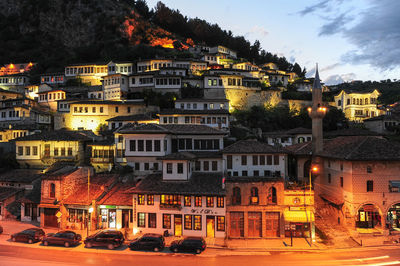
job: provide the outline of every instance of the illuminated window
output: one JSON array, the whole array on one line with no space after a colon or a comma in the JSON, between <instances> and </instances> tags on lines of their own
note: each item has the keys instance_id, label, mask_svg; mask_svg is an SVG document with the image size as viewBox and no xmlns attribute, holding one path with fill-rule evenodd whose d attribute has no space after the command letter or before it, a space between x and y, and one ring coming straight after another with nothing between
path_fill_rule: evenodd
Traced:
<instances>
[{"instance_id":1,"label":"illuminated window","mask_svg":"<svg viewBox=\"0 0 400 266\"><path fill-rule=\"evenodd\" d=\"M148 228L156 228L156 213L148 213Z\"/></svg>"},{"instance_id":2,"label":"illuminated window","mask_svg":"<svg viewBox=\"0 0 400 266\"><path fill-rule=\"evenodd\" d=\"M225 231L225 217L223 216L217 216L217 231Z\"/></svg>"},{"instance_id":3,"label":"illuminated window","mask_svg":"<svg viewBox=\"0 0 400 266\"><path fill-rule=\"evenodd\" d=\"M187 230L192 230L192 217L194 216L190 215L184 215L184 229Z\"/></svg>"},{"instance_id":4,"label":"illuminated window","mask_svg":"<svg viewBox=\"0 0 400 266\"><path fill-rule=\"evenodd\" d=\"M224 206L224 197L220 196L218 196L217 199L217 207L219 208L223 208Z\"/></svg>"},{"instance_id":5,"label":"illuminated window","mask_svg":"<svg viewBox=\"0 0 400 266\"><path fill-rule=\"evenodd\" d=\"M191 196L185 196L184 199L184 206L190 207L191 205Z\"/></svg>"},{"instance_id":6,"label":"illuminated window","mask_svg":"<svg viewBox=\"0 0 400 266\"><path fill-rule=\"evenodd\" d=\"M51 198L55 198L55 184L53 183L51 183L49 189L49 197Z\"/></svg>"},{"instance_id":7,"label":"illuminated window","mask_svg":"<svg viewBox=\"0 0 400 266\"><path fill-rule=\"evenodd\" d=\"M206 206L209 207L214 207L214 197L206 197Z\"/></svg>"},{"instance_id":8,"label":"illuminated window","mask_svg":"<svg viewBox=\"0 0 400 266\"><path fill-rule=\"evenodd\" d=\"M138 227L145 227L145 215L147 214L143 213L138 213Z\"/></svg>"},{"instance_id":9,"label":"illuminated window","mask_svg":"<svg viewBox=\"0 0 400 266\"><path fill-rule=\"evenodd\" d=\"M202 216L200 215L195 215L194 218L194 224L193 229L196 230L202 230Z\"/></svg>"},{"instance_id":10,"label":"illuminated window","mask_svg":"<svg viewBox=\"0 0 400 266\"><path fill-rule=\"evenodd\" d=\"M147 195L147 205L154 205L154 195Z\"/></svg>"},{"instance_id":11,"label":"illuminated window","mask_svg":"<svg viewBox=\"0 0 400 266\"><path fill-rule=\"evenodd\" d=\"M145 195L143 194L138 194L138 205L144 205L145 203Z\"/></svg>"},{"instance_id":12,"label":"illuminated window","mask_svg":"<svg viewBox=\"0 0 400 266\"><path fill-rule=\"evenodd\" d=\"M169 214L163 214L163 228L166 229L170 229L171 227L171 215Z\"/></svg>"},{"instance_id":13,"label":"illuminated window","mask_svg":"<svg viewBox=\"0 0 400 266\"><path fill-rule=\"evenodd\" d=\"M195 199L195 207L202 207L202 197L200 196L196 196Z\"/></svg>"}]
</instances>

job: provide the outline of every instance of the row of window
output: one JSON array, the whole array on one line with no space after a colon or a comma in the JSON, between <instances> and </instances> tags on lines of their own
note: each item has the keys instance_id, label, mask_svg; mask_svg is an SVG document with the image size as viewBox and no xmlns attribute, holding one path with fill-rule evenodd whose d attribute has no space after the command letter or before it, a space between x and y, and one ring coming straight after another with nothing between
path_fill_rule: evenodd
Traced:
<instances>
[{"instance_id":1,"label":"row of window","mask_svg":"<svg viewBox=\"0 0 400 266\"><path fill-rule=\"evenodd\" d=\"M23 83L23 85L26 81L26 78L24 77L19 77L17 78L0 78L0 84L19 84Z\"/></svg>"},{"instance_id":2,"label":"row of window","mask_svg":"<svg viewBox=\"0 0 400 266\"><path fill-rule=\"evenodd\" d=\"M129 144L130 150L131 152L135 151L144 152L152 152L152 151L156 152L160 152L161 150L161 140L129 140ZM167 140L164 140L164 152L167 148Z\"/></svg>"},{"instance_id":3,"label":"row of window","mask_svg":"<svg viewBox=\"0 0 400 266\"><path fill-rule=\"evenodd\" d=\"M15 117L19 117L19 111L12 110L8 112L10 113L9 114L8 117L10 118ZM2 111L4 112L1 112L1 116L2 118L6 118L6 111Z\"/></svg>"},{"instance_id":4,"label":"row of window","mask_svg":"<svg viewBox=\"0 0 400 266\"><path fill-rule=\"evenodd\" d=\"M195 171L210 171L210 163L211 165L211 171L218 171L218 161L203 161L203 167L201 170L201 161L196 161L195 164Z\"/></svg>"},{"instance_id":5,"label":"row of window","mask_svg":"<svg viewBox=\"0 0 400 266\"><path fill-rule=\"evenodd\" d=\"M160 197L160 204L164 206L181 206L181 200L183 197L183 202L185 207L190 207L193 205L196 207L202 207L202 196L185 196L181 197L180 195L162 194ZM207 196L206 199L206 207L213 207L215 206L219 208L224 208L224 197L220 196L215 197ZM138 194L138 205L145 205L146 202L149 205L154 205L154 194L147 194L147 202L146 199L146 195L142 194ZM194 204L191 202L193 197Z\"/></svg>"},{"instance_id":6,"label":"row of window","mask_svg":"<svg viewBox=\"0 0 400 266\"><path fill-rule=\"evenodd\" d=\"M59 83L64 81L64 77L62 76L44 76L46 77L42 77L41 80L42 83L55 83L53 82Z\"/></svg>"},{"instance_id":7,"label":"row of window","mask_svg":"<svg viewBox=\"0 0 400 266\"><path fill-rule=\"evenodd\" d=\"M239 187L235 187L233 188L232 199L232 205L241 205L242 203L241 189ZM267 198L267 204L277 204L277 191L275 187L271 187L268 189ZM259 197L258 188L256 187L252 187L250 191L250 196L249 203L250 205L259 204Z\"/></svg>"},{"instance_id":8,"label":"row of window","mask_svg":"<svg viewBox=\"0 0 400 266\"><path fill-rule=\"evenodd\" d=\"M83 74L102 73L107 73L107 67L68 67L64 70L66 71L66 75Z\"/></svg>"},{"instance_id":9,"label":"row of window","mask_svg":"<svg viewBox=\"0 0 400 266\"><path fill-rule=\"evenodd\" d=\"M227 120L227 117L208 117L190 116L185 116L185 124L226 124Z\"/></svg>"},{"instance_id":10,"label":"row of window","mask_svg":"<svg viewBox=\"0 0 400 266\"><path fill-rule=\"evenodd\" d=\"M214 107L218 106L218 104L210 103L204 103L203 105L203 109L205 110L210 109L214 109ZM186 103L186 109L191 109L192 105L193 107L193 109L197 109L198 106L197 103L192 103L194 104L189 103ZM225 105L226 104L220 103L219 105L220 109L224 109ZM180 109L185 109L185 104L183 103L180 104Z\"/></svg>"},{"instance_id":11,"label":"row of window","mask_svg":"<svg viewBox=\"0 0 400 266\"><path fill-rule=\"evenodd\" d=\"M92 155L93 158L113 158L114 156L114 150L110 149L111 150L95 149L94 148Z\"/></svg>"},{"instance_id":12,"label":"row of window","mask_svg":"<svg viewBox=\"0 0 400 266\"><path fill-rule=\"evenodd\" d=\"M36 146L31 146L33 147L27 146L25 148L25 154L26 156L30 156L31 155L31 151L32 149L32 154L33 156L37 156L38 154L38 147ZM18 156L23 156L24 154L24 147L22 146L18 146L17 152Z\"/></svg>"},{"instance_id":13,"label":"row of window","mask_svg":"<svg viewBox=\"0 0 400 266\"><path fill-rule=\"evenodd\" d=\"M156 85L179 85L181 84L181 80L178 78L157 78L156 81Z\"/></svg>"},{"instance_id":14,"label":"row of window","mask_svg":"<svg viewBox=\"0 0 400 266\"><path fill-rule=\"evenodd\" d=\"M76 113L88 113L89 111L89 107L76 107L76 105L73 109L73 112ZM99 107L99 112L102 113L104 112L104 107ZM96 107L92 107L92 113L96 113L97 110Z\"/></svg>"},{"instance_id":15,"label":"row of window","mask_svg":"<svg viewBox=\"0 0 400 266\"><path fill-rule=\"evenodd\" d=\"M121 84L125 84L125 80L124 78L114 77L112 78L105 78L104 81L104 85L108 85Z\"/></svg>"},{"instance_id":16,"label":"row of window","mask_svg":"<svg viewBox=\"0 0 400 266\"><path fill-rule=\"evenodd\" d=\"M281 171L276 171L264 170L264 177L281 177ZM262 175L259 174L261 174L259 170L255 170L252 172L253 174L251 175L251 172L247 171L248 170L245 170L241 171L241 176L246 177L246 176L250 176L257 177ZM239 171L228 171L228 176L239 176ZM250 172L250 175L249 174Z\"/></svg>"},{"instance_id":17,"label":"row of window","mask_svg":"<svg viewBox=\"0 0 400 266\"><path fill-rule=\"evenodd\" d=\"M279 165L279 155L254 155L250 158L252 158L252 164L253 166L260 165ZM231 155L227 155L227 169L232 169L233 167L233 156ZM248 165L248 156L246 155L241 155L241 165L244 166Z\"/></svg>"},{"instance_id":18,"label":"row of window","mask_svg":"<svg viewBox=\"0 0 400 266\"><path fill-rule=\"evenodd\" d=\"M59 92L57 93L52 93L44 94L40 94L39 99L39 100L43 101L48 100L58 100L66 98L63 96L66 94Z\"/></svg>"}]
</instances>

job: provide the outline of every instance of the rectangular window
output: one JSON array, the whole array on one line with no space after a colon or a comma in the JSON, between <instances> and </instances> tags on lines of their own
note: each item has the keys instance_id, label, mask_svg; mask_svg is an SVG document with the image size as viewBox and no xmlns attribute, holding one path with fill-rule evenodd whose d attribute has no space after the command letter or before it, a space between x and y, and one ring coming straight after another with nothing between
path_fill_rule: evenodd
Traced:
<instances>
[{"instance_id":1,"label":"rectangular window","mask_svg":"<svg viewBox=\"0 0 400 266\"><path fill-rule=\"evenodd\" d=\"M259 175L259 171L258 170L254 170L253 172L253 176L256 177L260 176Z\"/></svg>"},{"instance_id":2,"label":"rectangular window","mask_svg":"<svg viewBox=\"0 0 400 266\"><path fill-rule=\"evenodd\" d=\"M373 192L373 180L368 180L367 183L367 192Z\"/></svg>"},{"instance_id":3,"label":"rectangular window","mask_svg":"<svg viewBox=\"0 0 400 266\"><path fill-rule=\"evenodd\" d=\"M203 170L205 171L209 171L209 161L204 161L203 164Z\"/></svg>"},{"instance_id":4,"label":"rectangular window","mask_svg":"<svg viewBox=\"0 0 400 266\"><path fill-rule=\"evenodd\" d=\"M168 174L172 174L172 163L167 163L167 172Z\"/></svg>"},{"instance_id":5,"label":"rectangular window","mask_svg":"<svg viewBox=\"0 0 400 266\"><path fill-rule=\"evenodd\" d=\"M130 151L136 151L136 140L130 140Z\"/></svg>"},{"instance_id":6,"label":"rectangular window","mask_svg":"<svg viewBox=\"0 0 400 266\"><path fill-rule=\"evenodd\" d=\"M151 153L152 149L152 140L146 140L146 151L149 152L150 151Z\"/></svg>"},{"instance_id":7,"label":"rectangular window","mask_svg":"<svg viewBox=\"0 0 400 266\"><path fill-rule=\"evenodd\" d=\"M144 205L145 203L145 195L143 194L138 194L138 205Z\"/></svg>"},{"instance_id":8,"label":"rectangular window","mask_svg":"<svg viewBox=\"0 0 400 266\"><path fill-rule=\"evenodd\" d=\"M248 176L248 171L246 170L247 171L242 171L242 176Z\"/></svg>"},{"instance_id":9,"label":"rectangular window","mask_svg":"<svg viewBox=\"0 0 400 266\"><path fill-rule=\"evenodd\" d=\"M138 140L138 151L144 151L144 140Z\"/></svg>"},{"instance_id":10,"label":"rectangular window","mask_svg":"<svg viewBox=\"0 0 400 266\"><path fill-rule=\"evenodd\" d=\"M58 148L54 148L54 156L58 156Z\"/></svg>"},{"instance_id":11,"label":"rectangular window","mask_svg":"<svg viewBox=\"0 0 400 266\"><path fill-rule=\"evenodd\" d=\"M218 196L217 199L217 207L219 208L223 208L224 206L224 197L220 196Z\"/></svg>"},{"instance_id":12,"label":"rectangular window","mask_svg":"<svg viewBox=\"0 0 400 266\"><path fill-rule=\"evenodd\" d=\"M227 169L232 169L232 155L227 155Z\"/></svg>"},{"instance_id":13,"label":"rectangular window","mask_svg":"<svg viewBox=\"0 0 400 266\"><path fill-rule=\"evenodd\" d=\"M68 150L68 156L72 156L72 147L69 147Z\"/></svg>"},{"instance_id":14,"label":"rectangular window","mask_svg":"<svg viewBox=\"0 0 400 266\"><path fill-rule=\"evenodd\" d=\"M122 143L123 141L123 137L124 136L120 135L118 137L118 143Z\"/></svg>"},{"instance_id":15,"label":"rectangular window","mask_svg":"<svg viewBox=\"0 0 400 266\"><path fill-rule=\"evenodd\" d=\"M194 218L194 224L193 229L196 230L202 230L202 216L200 215L195 215Z\"/></svg>"},{"instance_id":16,"label":"rectangular window","mask_svg":"<svg viewBox=\"0 0 400 266\"><path fill-rule=\"evenodd\" d=\"M154 195L153 194L149 194L148 196L147 194L147 205L154 205Z\"/></svg>"},{"instance_id":17,"label":"rectangular window","mask_svg":"<svg viewBox=\"0 0 400 266\"><path fill-rule=\"evenodd\" d=\"M267 155L267 165L272 165L272 155Z\"/></svg>"},{"instance_id":18,"label":"rectangular window","mask_svg":"<svg viewBox=\"0 0 400 266\"><path fill-rule=\"evenodd\" d=\"M156 213L148 213L148 228L156 228Z\"/></svg>"},{"instance_id":19,"label":"rectangular window","mask_svg":"<svg viewBox=\"0 0 400 266\"><path fill-rule=\"evenodd\" d=\"M218 169L218 162L216 161L212 161L212 171L217 171Z\"/></svg>"},{"instance_id":20,"label":"rectangular window","mask_svg":"<svg viewBox=\"0 0 400 266\"><path fill-rule=\"evenodd\" d=\"M145 215L147 214L143 213L138 213L138 227L145 227Z\"/></svg>"},{"instance_id":21,"label":"rectangular window","mask_svg":"<svg viewBox=\"0 0 400 266\"><path fill-rule=\"evenodd\" d=\"M33 155L36 156L38 155L38 147L37 146L33 146Z\"/></svg>"},{"instance_id":22,"label":"rectangular window","mask_svg":"<svg viewBox=\"0 0 400 266\"><path fill-rule=\"evenodd\" d=\"M200 171L201 169L201 162L200 161L196 161L195 164L195 171Z\"/></svg>"},{"instance_id":23,"label":"rectangular window","mask_svg":"<svg viewBox=\"0 0 400 266\"><path fill-rule=\"evenodd\" d=\"M103 113L103 109L104 111L103 107L100 107L100 113Z\"/></svg>"},{"instance_id":24,"label":"rectangular window","mask_svg":"<svg viewBox=\"0 0 400 266\"><path fill-rule=\"evenodd\" d=\"M253 165L258 165L258 155L253 155L252 157L252 161Z\"/></svg>"},{"instance_id":25,"label":"rectangular window","mask_svg":"<svg viewBox=\"0 0 400 266\"><path fill-rule=\"evenodd\" d=\"M149 170L150 166L149 168L149 163L144 163L144 170Z\"/></svg>"},{"instance_id":26,"label":"rectangular window","mask_svg":"<svg viewBox=\"0 0 400 266\"><path fill-rule=\"evenodd\" d=\"M212 197L208 196L207 198L206 196L206 207L214 207L214 197Z\"/></svg>"},{"instance_id":27,"label":"rectangular window","mask_svg":"<svg viewBox=\"0 0 400 266\"><path fill-rule=\"evenodd\" d=\"M160 144L161 146L160 142L161 144L160 140L154 140L154 150L155 152L159 152L161 149L161 147Z\"/></svg>"},{"instance_id":28,"label":"rectangular window","mask_svg":"<svg viewBox=\"0 0 400 266\"><path fill-rule=\"evenodd\" d=\"M177 173L179 174L183 174L183 163L178 163L177 166Z\"/></svg>"},{"instance_id":29,"label":"rectangular window","mask_svg":"<svg viewBox=\"0 0 400 266\"><path fill-rule=\"evenodd\" d=\"M195 196L195 207L202 207L202 197L200 196Z\"/></svg>"},{"instance_id":30,"label":"rectangular window","mask_svg":"<svg viewBox=\"0 0 400 266\"><path fill-rule=\"evenodd\" d=\"M184 206L189 207L191 206L191 196L185 196L184 199Z\"/></svg>"},{"instance_id":31,"label":"rectangular window","mask_svg":"<svg viewBox=\"0 0 400 266\"><path fill-rule=\"evenodd\" d=\"M279 165L279 155L274 155L274 165Z\"/></svg>"},{"instance_id":32,"label":"rectangular window","mask_svg":"<svg viewBox=\"0 0 400 266\"><path fill-rule=\"evenodd\" d=\"M26 146L28 147L25 147L25 155L29 156L30 154L30 146Z\"/></svg>"},{"instance_id":33,"label":"rectangular window","mask_svg":"<svg viewBox=\"0 0 400 266\"><path fill-rule=\"evenodd\" d=\"M343 181L344 183L343 178L343 177L340 177L340 186L343 187Z\"/></svg>"},{"instance_id":34,"label":"rectangular window","mask_svg":"<svg viewBox=\"0 0 400 266\"><path fill-rule=\"evenodd\" d=\"M61 156L65 156L65 149L63 146L61 149Z\"/></svg>"},{"instance_id":35,"label":"rectangular window","mask_svg":"<svg viewBox=\"0 0 400 266\"><path fill-rule=\"evenodd\" d=\"M225 217L223 216L217 216L217 231L225 231Z\"/></svg>"},{"instance_id":36,"label":"rectangular window","mask_svg":"<svg viewBox=\"0 0 400 266\"><path fill-rule=\"evenodd\" d=\"M140 163L136 162L135 165L134 169L138 171L140 170Z\"/></svg>"},{"instance_id":37,"label":"rectangular window","mask_svg":"<svg viewBox=\"0 0 400 266\"><path fill-rule=\"evenodd\" d=\"M171 215L169 214L163 214L163 228L166 229L171 229Z\"/></svg>"},{"instance_id":38,"label":"rectangular window","mask_svg":"<svg viewBox=\"0 0 400 266\"><path fill-rule=\"evenodd\" d=\"M331 175L332 174L328 173L328 182L330 185L331 181Z\"/></svg>"},{"instance_id":39,"label":"rectangular window","mask_svg":"<svg viewBox=\"0 0 400 266\"><path fill-rule=\"evenodd\" d=\"M264 155L260 155L260 156L259 160L260 158L259 162L260 160L260 165L265 165L265 156Z\"/></svg>"},{"instance_id":40,"label":"rectangular window","mask_svg":"<svg viewBox=\"0 0 400 266\"><path fill-rule=\"evenodd\" d=\"M192 230L192 217L194 216L190 215L184 215L184 229L187 230Z\"/></svg>"},{"instance_id":41,"label":"rectangular window","mask_svg":"<svg viewBox=\"0 0 400 266\"><path fill-rule=\"evenodd\" d=\"M241 158L241 165L247 165L247 156L246 155L242 155Z\"/></svg>"}]
</instances>

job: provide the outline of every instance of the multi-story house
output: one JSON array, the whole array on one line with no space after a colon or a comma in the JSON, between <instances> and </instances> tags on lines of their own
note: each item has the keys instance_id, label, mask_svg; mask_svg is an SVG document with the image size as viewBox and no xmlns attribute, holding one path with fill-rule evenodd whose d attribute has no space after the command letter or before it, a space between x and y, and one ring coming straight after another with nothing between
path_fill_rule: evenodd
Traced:
<instances>
[{"instance_id":1,"label":"multi-story house","mask_svg":"<svg viewBox=\"0 0 400 266\"><path fill-rule=\"evenodd\" d=\"M395 112L384 115L382 115L370 118L363 121L366 128L377 133L393 133L397 131L398 126L400 123L400 116L397 112L396 114Z\"/></svg>"},{"instance_id":2,"label":"multi-story house","mask_svg":"<svg viewBox=\"0 0 400 266\"><path fill-rule=\"evenodd\" d=\"M59 116L55 117L55 121L54 125L55 129L67 128L75 130L82 129L96 131L100 125L107 125L107 120L111 118L123 115L123 116L137 114L141 114L149 112L158 112L158 107L145 104L143 100L110 101L88 100L81 100L67 103L67 108L61 108L59 103L59 110L63 111Z\"/></svg>"},{"instance_id":3,"label":"multi-story house","mask_svg":"<svg viewBox=\"0 0 400 266\"><path fill-rule=\"evenodd\" d=\"M111 61L107 64L108 70L108 75L118 74L129 75L135 72L134 63L132 62L115 62Z\"/></svg>"},{"instance_id":4,"label":"multi-story house","mask_svg":"<svg viewBox=\"0 0 400 266\"><path fill-rule=\"evenodd\" d=\"M226 166L225 168L228 176L237 177L258 177L262 176L267 177L273 177L286 178L288 170L288 152L284 148L273 146L254 140L241 140L227 147L222 150L223 156L223 160Z\"/></svg>"},{"instance_id":5,"label":"multi-story house","mask_svg":"<svg viewBox=\"0 0 400 266\"><path fill-rule=\"evenodd\" d=\"M16 92L8 90L5 90L0 88L0 99L1 101L11 99L22 98L23 96L23 94Z\"/></svg>"},{"instance_id":6,"label":"multi-story house","mask_svg":"<svg viewBox=\"0 0 400 266\"><path fill-rule=\"evenodd\" d=\"M116 159L116 163L121 164L127 164L133 167L135 175L143 175L162 170L160 158L169 154L183 151L196 153L201 152L201 154L195 154L195 157L201 155L204 167L204 161L207 160L206 167L210 172L213 169L222 169L221 161L216 159L213 154L205 154L202 152L210 152L214 153L223 148L223 138L226 133L204 125L183 125L175 124L171 125L142 124L138 125L127 125L115 131Z\"/></svg>"},{"instance_id":7,"label":"multi-story house","mask_svg":"<svg viewBox=\"0 0 400 266\"><path fill-rule=\"evenodd\" d=\"M29 77L25 74L16 74L12 75L6 75L0 76L0 88L7 90L16 91L14 92L24 93L25 86L29 85L29 81L30 81Z\"/></svg>"},{"instance_id":8,"label":"multi-story house","mask_svg":"<svg viewBox=\"0 0 400 266\"><path fill-rule=\"evenodd\" d=\"M4 76L9 75L19 74L27 72L29 72L36 63L28 62L30 63L11 63L0 67L0 76Z\"/></svg>"},{"instance_id":9,"label":"multi-story house","mask_svg":"<svg viewBox=\"0 0 400 266\"><path fill-rule=\"evenodd\" d=\"M127 99L128 88L129 84L128 85L129 80L127 75L121 74L110 74L106 76L105 76L103 80L103 94L104 100L116 100Z\"/></svg>"},{"instance_id":10,"label":"multi-story house","mask_svg":"<svg viewBox=\"0 0 400 266\"><path fill-rule=\"evenodd\" d=\"M159 124L201 124L220 129L229 130L229 101L225 99L212 99L194 98L192 99L179 99L175 101L175 108L162 110L159 114Z\"/></svg>"},{"instance_id":11,"label":"multi-story house","mask_svg":"<svg viewBox=\"0 0 400 266\"><path fill-rule=\"evenodd\" d=\"M233 63L232 68L237 69L239 69L249 71L258 71L259 69L259 67L249 62L241 62L239 63L234 64Z\"/></svg>"},{"instance_id":12,"label":"multi-story house","mask_svg":"<svg viewBox=\"0 0 400 266\"><path fill-rule=\"evenodd\" d=\"M226 47L219 45L218 46L212 47L210 47L209 52L211 54L220 54L224 55L228 58L236 59L237 57L237 52L230 49Z\"/></svg>"},{"instance_id":13,"label":"multi-story house","mask_svg":"<svg viewBox=\"0 0 400 266\"><path fill-rule=\"evenodd\" d=\"M271 86L279 86L287 87L290 75L286 74L286 72L278 70L267 70L265 74L268 78L269 82Z\"/></svg>"},{"instance_id":14,"label":"multi-story house","mask_svg":"<svg viewBox=\"0 0 400 266\"><path fill-rule=\"evenodd\" d=\"M283 147L312 140L312 130L310 129L299 127L300 128L296 128L284 131L266 132L263 133L263 137L267 142L269 145L278 146L283 146Z\"/></svg>"},{"instance_id":15,"label":"multi-story house","mask_svg":"<svg viewBox=\"0 0 400 266\"><path fill-rule=\"evenodd\" d=\"M56 84L61 85L65 84L66 80L64 74L65 73L47 73L40 76L40 83L43 84L55 85Z\"/></svg>"},{"instance_id":16,"label":"multi-story house","mask_svg":"<svg viewBox=\"0 0 400 266\"><path fill-rule=\"evenodd\" d=\"M95 63L91 64L78 64L70 65L65 67L65 78L68 79L75 79L79 78L84 83L89 83L92 85L102 85L101 81L103 76L109 75L108 74L108 65L104 63Z\"/></svg>"},{"instance_id":17,"label":"multi-story house","mask_svg":"<svg viewBox=\"0 0 400 266\"><path fill-rule=\"evenodd\" d=\"M137 115L120 116L114 117L107 120L108 124L108 129L110 130L114 130L123 126L130 123L133 124L145 124L152 123L157 124L159 123L159 119L147 114L135 114Z\"/></svg>"},{"instance_id":18,"label":"multi-story house","mask_svg":"<svg viewBox=\"0 0 400 266\"><path fill-rule=\"evenodd\" d=\"M92 140L81 133L73 131L58 130L56 131L45 131L22 137L15 139L16 151L16 158L18 162L22 167L35 168L44 168L51 165L57 161L68 161L78 163L83 163L84 161L85 142Z\"/></svg>"},{"instance_id":19,"label":"multi-story house","mask_svg":"<svg viewBox=\"0 0 400 266\"><path fill-rule=\"evenodd\" d=\"M341 91L338 95L334 96L335 105L338 109L342 110L348 120L360 122L366 119L380 115L380 111L377 107L377 100L380 94L378 90L375 89L371 91L354 92L345 90Z\"/></svg>"},{"instance_id":20,"label":"multi-story house","mask_svg":"<svg viewBox=\"0 0 400 266\"><path fill-rule=\"evenodd\" d=\"M174 158L169 157L162 160L162 173L151 174L142 179L131 191L133 193L133 233L155 233L172 235L177 236L198 236L210 238L225 238L225 192L223 188L222 172L208 173L194 172L194 166L191 156L187 157L182 154Z\"/></svg>"}]
</instances>

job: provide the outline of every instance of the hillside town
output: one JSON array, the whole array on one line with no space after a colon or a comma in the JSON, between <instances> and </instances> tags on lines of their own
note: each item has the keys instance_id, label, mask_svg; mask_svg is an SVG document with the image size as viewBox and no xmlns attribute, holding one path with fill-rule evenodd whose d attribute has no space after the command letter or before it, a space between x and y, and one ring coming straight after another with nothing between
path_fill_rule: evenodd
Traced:
<instances>
[{"instance_id":1,"label":"hillside town","mask_svg":"<svg viewBox=\"0 0 400 266\"><path fill-rule=\"evenodd\" d=\"M332 90L322 83L317 70L314 78L302 78L293 73L279 70L274 63L257 65L238 57L235 51L223 46L195 46L190 48L193 58L155 58L132 61L66 65L63 73L43 73L38 83L31 82L31 70L37 63L10 63L0 68L0 154L17 165L0 165L0 221L12 221L61 230L71 230L87 236L103 229L118 229L128 240L149 233L162 235L167 238L201 237L211 246L229 247L247 240L265 240L254 245L271 248L279 240L306 239L308 247L341 245L356 246L361 244L393 242L400 233L400 181L398 174L400 163L400 144L387 138L400 122L397 105L383 106L378 104L379 90L357 92L337 89L331 102L322 101L322 95ZM285 106L296 112L306 107L312 120L312 128L295 128L270 132L260 132L240 139L231 132L235 111L248 109L254 106ZM322 120L331 107L342 111L352 127L323 133ZM281 94L293 86L297 92L312 94L312 100L283 99ZM157 95L173 100L166 109L151 98Z\"/></svg>"}]
</instances>

